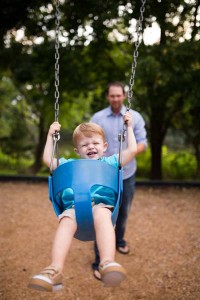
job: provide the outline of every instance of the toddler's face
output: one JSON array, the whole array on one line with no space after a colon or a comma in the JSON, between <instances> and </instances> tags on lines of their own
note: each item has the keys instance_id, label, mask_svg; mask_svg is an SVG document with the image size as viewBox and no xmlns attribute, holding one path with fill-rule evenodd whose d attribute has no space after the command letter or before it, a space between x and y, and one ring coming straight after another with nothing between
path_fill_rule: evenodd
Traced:
<instances>
[{"instance_id":1,"label":"toddler's face","mask_svg":"<svg viewBox=\"0 0 200 300\"><path fill-rule=\"evenodd\" d=\"M77 143L77 147L75 150L78 155L82 158L89 159L98 159L102 157L107 148L107 143L103 141L102 137L99 135L92 135L89 137L82 135Z\"/></svg>"}]
</instances>

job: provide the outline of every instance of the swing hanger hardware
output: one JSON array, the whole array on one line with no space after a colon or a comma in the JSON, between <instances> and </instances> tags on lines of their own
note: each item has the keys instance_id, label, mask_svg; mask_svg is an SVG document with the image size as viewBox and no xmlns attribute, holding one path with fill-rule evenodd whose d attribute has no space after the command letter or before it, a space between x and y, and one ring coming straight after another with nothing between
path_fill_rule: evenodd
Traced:
<instances>
[{"instance_id":1,"label":"swing hanger hardware","mask_svg":"<svg viewBox=\"0 0 200 300\"><path fill-rule=\"evenodd\" d=\"M119 147L119 155L118 159L119 171L122 167L122 144L125 139L124 131L123 133L122 133L123 132L119 133L118 138L120 146Z\"/></svg>"},{"instance_id":2,"label":"swing hanger hardware","mask_svg":"<svg viewBox=\"0 0 200 300\"><path fill-rule=\"evenodd\" d=\"M124 142L125 140L127 128L127 122L124 122L123 127L122 133L121 131L118 135L118 141L120 142ZM129 109L125 110L128 111L129 111Z\"/></svg>"},{"instance_id":3,"label":"swing hanger hardware","mask_svg":"<svg viewBox=\"0 0 200 300\"><path fill-rule=\"evenodd\" d=\"M60 133L59 132L55 132L53 135L53 141L57 141L56 142L60 140Z\"/></svg>"}]
</instances>

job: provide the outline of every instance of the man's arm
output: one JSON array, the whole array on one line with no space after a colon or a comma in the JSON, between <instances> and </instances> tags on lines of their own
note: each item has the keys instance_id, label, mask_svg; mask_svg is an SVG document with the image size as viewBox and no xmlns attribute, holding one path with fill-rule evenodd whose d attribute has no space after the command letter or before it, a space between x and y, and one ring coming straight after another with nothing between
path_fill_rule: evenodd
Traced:
<instances>
[{"instance_id":1,"label":"man's arm","mask_svg":"<svg viewBox=\"0 0 200 300\"><path fill-rule=\"evenodd\" d=\"M143 143L138 143L137 145L137 149L136 156L141 153L145 151L146 147L147 146Z\"/></svg>"},{"instance_id":2,"label":"man's arm","mask_svg":"<svg viewBox=\"0 0 200 300\"><path fill-rule=\"evenodd\" d=\"M137 151L136 155L137 155L145 151L148 145L147 140L146 134L147 135L145 127L145 122L142 116L137 112L136 112L132 114L135 122L133 130L134 130L134 132L137 144Z\"/></svg>"}]
</instances>

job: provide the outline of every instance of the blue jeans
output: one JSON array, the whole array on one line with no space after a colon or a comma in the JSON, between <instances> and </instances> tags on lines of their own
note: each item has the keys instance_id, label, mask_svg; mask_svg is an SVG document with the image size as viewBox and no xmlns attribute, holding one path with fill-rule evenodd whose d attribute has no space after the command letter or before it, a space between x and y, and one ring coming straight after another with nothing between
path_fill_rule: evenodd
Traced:
<instances>
[{"instance_id":1,"label":"blue jeans","mask_svg":"<svg viewBox=\"0 0 200 300\"><path fill-rule=\"evenodd\" d=\"M135 177L134 175L129 178L124 180L123 181L123 190L122 203L120 207L115 229L116 237L116 247L123 247L126 245L126 241L124 239L125 231L128 218L128 216L131 206L134 195L135 189ZM99 253L96 242L94 243L95 261L92 265L93 270L98 270L98 268L100 261Z\"/></svg>"}]
</instances>

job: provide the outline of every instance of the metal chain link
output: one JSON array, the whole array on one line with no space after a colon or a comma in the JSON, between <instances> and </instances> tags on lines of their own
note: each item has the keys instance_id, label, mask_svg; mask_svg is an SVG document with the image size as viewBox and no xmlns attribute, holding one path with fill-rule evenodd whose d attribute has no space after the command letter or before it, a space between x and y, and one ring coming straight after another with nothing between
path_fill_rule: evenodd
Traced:
<instances>
[{"instance_id":1,"label":"metal chain link","mask_svg":"<svg viewBox=\"0 0 200 300\"><path fill-rule=\"evenodd\" d=\"M135 49L133 53L133 60L131 68L131 74L129 84L128 97L128 103L126 107L126 111L128 111L131 109L131 105L133 94L133 89L135 77L137 63L137 59L139 54L139 51L138 50L141 42L140 37L142 30L143 15L144 15L146 0L141 0L140 15L140 16L137 22L136 29L137 36L135 44ZM124 122L122 133L119 134L118 139L120 143L120 150L121 148L121 143L125 141L126 132L127 128L127 124L125 123ZM120 164L121 166L121 161Z\"/></svg>"},{"instance_id":2,"label":"metal chain link","mask_svg":"<svg viewBox=\"0 0 200 300\"><path fill-rule=\"evenodd\" d=\"M133 89L135 77L137 63L137 59L139 54L139 51L138 50L141 42L140 37L142 31L142 27L143 17L145 9L146 0L141 0L140 15L140 16L137 22L136 28L137 38L135 44L135 49L133 53L133 60L131 70L131 75L129 83L128 97L128 101L127 110L130 110L131 106L131 103L133 95Z\"/></svg>"},{"instance_id":3,"label":"metal chain link","mask_svg":"<svg viewBox=\"0 0 200 300\"><path fill-rule=\"evenodd\" d=\"M56 0L56 4L55 23L56 27L55 30L55 96L55 102L54 106L55 116L55 121L58 121L59 113L59 95L60 97L59 90L59 57L60 59L59 50L59 43L60 23L60 11L59 7L60 3L60 0ZM50 172L52 175L53 168L53 166L54 156L56 152L57 163L57 167L59 164L59 160L58 147L58 143L57 143L60 139L60 134L59 132L55 132L53 135L53 148L50 165Z\"/></svg>"},{"instance_id":4,"label":"metal chain link","mask_svg":"<svg viewBox=\"0 0 200 300\"><path fill-rule=\"evenodd\" d=\"M56 16L55 21L56 25L55 34L55 121L58 121L59 113L59 57L60 59L59 52L59 41L60 23L60 13L59 4L60 4L59 0L56 0Z\"/></svg>"}]
</instances>

